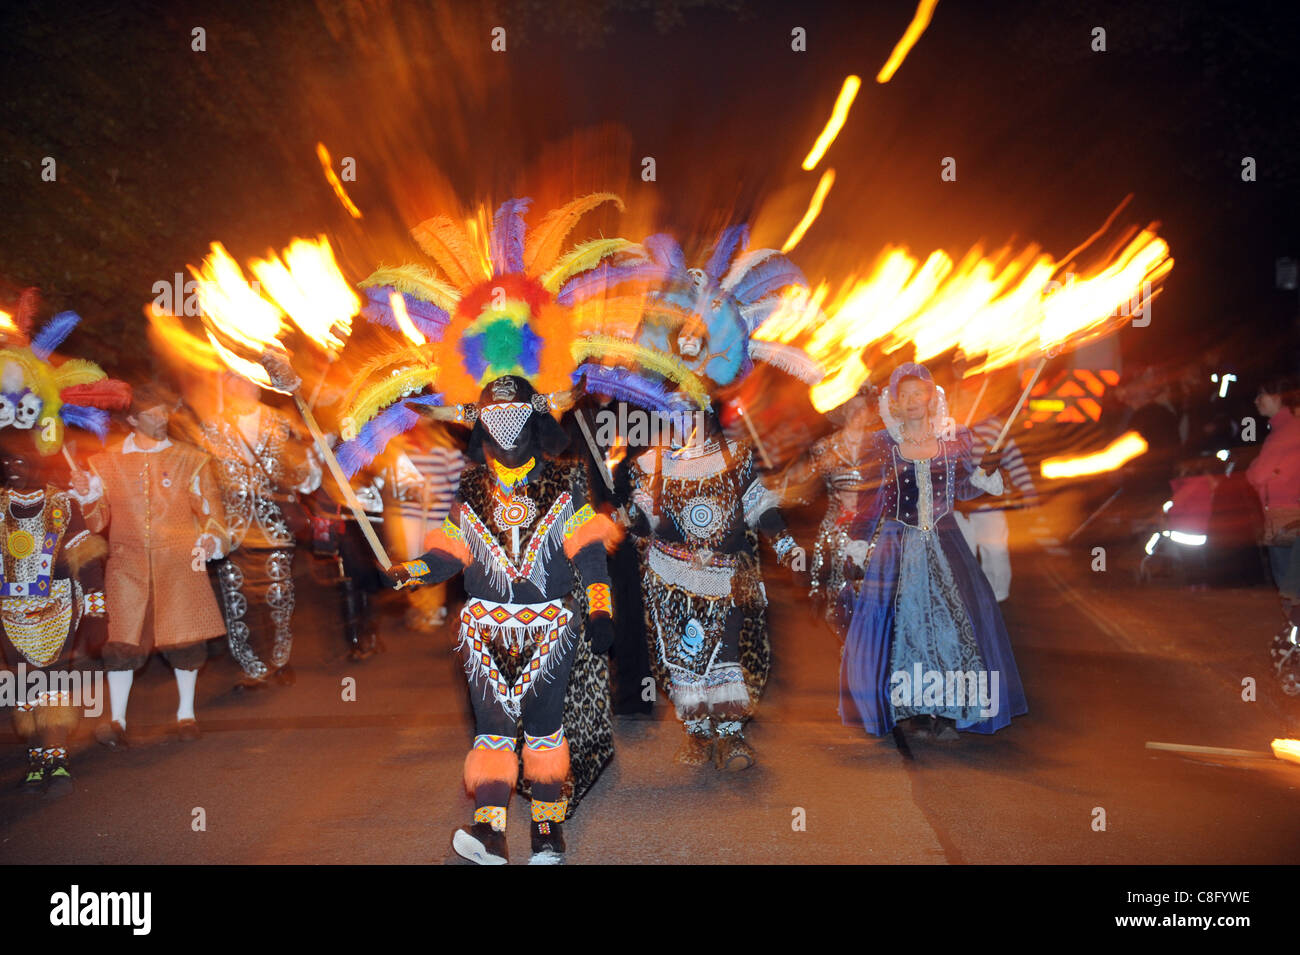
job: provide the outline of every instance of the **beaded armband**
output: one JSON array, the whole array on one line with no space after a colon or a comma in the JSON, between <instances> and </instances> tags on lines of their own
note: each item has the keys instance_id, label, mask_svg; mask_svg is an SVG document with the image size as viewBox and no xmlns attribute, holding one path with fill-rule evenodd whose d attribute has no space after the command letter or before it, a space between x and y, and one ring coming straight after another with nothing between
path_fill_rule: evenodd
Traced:
<instances>
[{"instance_id":1,"label":"beaded armband","mask_svg":"<svg viewBox=\"0 0 1300 955\"><path fill-rule=\"evenodd\" d=\"M106 611L106 604L104 592L95 591L85 593L84 598L84 615L90 617L101 617L105 615Z\"/></svg>"},{"instance_id":2,"label":"beaded armband","mask_svg":"<svg viewBox=\"0 0 1300 955\"><path fill-rule=\"evenodd\" d=\"M409 579L399 584L399 587L411 586L419 582L421 578L428 575L430 571L427 563L421 559L417 559L403 562L398 565L406 570L409 575Z\"/></svg>"},{"instance_id":3,"label":"beaded armband","mask_svg":"<svg viewBox=\"0 0 1300 955\"><path fill-rule=\"evenodd\" d=\"M773 548L779 560L783 560L797 545L793 537L788 533L782 533L772 544Z\"/></svg>"},{"instance_id":4,"label":"beaded armband","mask_svg":"<svg viewBox=\"0 0 1300 955\"><path fill-rule=\"evenodd\" d=\"M593 583L586 588L589 607L589 615L594 615L601 612L607 616L612 616L612 606L609 585L602 583Z\"/></svg>"}]
</instances>

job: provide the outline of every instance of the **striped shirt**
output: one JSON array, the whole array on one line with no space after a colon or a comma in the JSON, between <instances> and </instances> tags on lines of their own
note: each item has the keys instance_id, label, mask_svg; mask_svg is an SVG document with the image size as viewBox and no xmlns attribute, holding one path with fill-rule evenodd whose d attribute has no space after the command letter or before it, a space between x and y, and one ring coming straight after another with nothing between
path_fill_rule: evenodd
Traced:
<instances>
[{"instance_id":1,"label":"striped shirt","mask_svg":"<svg viewBox=\"0 0 1300 955\"><path fill-rule=\"evenodd\" d=\"M468 461L459 450L453 448L435 447L425 452L415 453L407 452L400 455L396 468L397 494L401 515L417 519L424 517L430 527L437 526L447 516L459 485L460 475Z\"/></svg>"},{"instance_id":2,"label":"striped shirt","mask_svg":"<svg viewBox=\"0 0 1300 955\"><path fill-rule=\"evenodd\" d=\"M1014 439L1008 437L1002 448L1001 469L1005 471L1016 494L998 498L982 497L968 503L968 510L1002 510L1014 507L1031 506L1037 504L1037 493L1030 472ZM996 417L989 417L977 423L971 428L974 461L978 464L981 457L995 443L1005 423Z\"/></svg>"}]
</instances>

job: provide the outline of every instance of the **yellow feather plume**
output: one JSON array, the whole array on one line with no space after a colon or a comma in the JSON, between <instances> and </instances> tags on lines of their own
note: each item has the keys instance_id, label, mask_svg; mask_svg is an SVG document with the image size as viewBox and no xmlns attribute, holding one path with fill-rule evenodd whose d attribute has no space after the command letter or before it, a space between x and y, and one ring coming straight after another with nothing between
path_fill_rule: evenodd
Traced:
<instances>
[{"instance_id":1,"label":"yellow feather plume","mask_svg":"<svg viewBox=\"0 0 1300 955\"><path fill-rule=\"evenodd\" d=\"M561 257L556 263L541 279L542 285L553 294L571 277L595 267L603 260L619 253L629 253L639 251L641 246L628 240L620 238L601 238L582 243Z\"/></svg>"},{"instance_id":2,"label":"yellow feather plume","mask_svg":"<svg viewBox=\"0 0 1300 955\"><path fill-rule=\"evenodd\" d=\"M454 310L461 297L459 290L436 276L432 271L419 264L391 267L381 267L358 285L363 288L382 286L391 286L400 292L433 304L449 312Z\"/></svg>"},{"instance_id":3,"label":"yellow feather plume","mask_svg":"<svg viewBox=\"0 0 1300 955\"><path fill-rule=\"evenodd\" d=\"M603 203L611 201L616 203L621 212L624 208L622 200L614 193L594 193L574 200L562 207L549 212L537 226L528 233L525 241L524 270L526 275L537 276L550 270L560 255L564 241L582 216Z\"/></svg>"},{"instance_id":4,"label":"yellow feather plume","mask_svg":"<svg viewBox=\"0 0 1300 955\"><path fill-rule=\"evenodd\" d=\"M350 408L346 417L351 419L353 428L359 429L384 409L409 393L413 394L424 387L433 385L437 376L437 368L417 367L386 377L364 389Z\"/></svg>"},{"instance_id":5,"label":"yellow feather plume","mask_svg":"<svg viewBox=\"0 0 1300 955\"><path fill-rule=\"evenodd\" d=\"M463 228L448 217L438 216L426 220L412 229L411 234L423 251L435 260L451 282L462 292L491 277L491 270L481 253L477 252Z\"/></svg>"},{"instance_id":6,"label":"yellow feather plume","mask_svg":"<svg viewBox=\"0 0 1300 955\"><path fill-rule=\"evenodd\" d=\"M645 369L677 382L685 393L697 402L701 408L707 408L709 403L707 391L702 380L677 358L635 343L605 335L590 335L574 342L570 349L575 361L581 362L589 358L632 360Z\"/></svg>"},{"instance_id":7,"label":"yellow feather plume","mask_svg":"<svg viewBox=\"0 0 1300 955\"><path fill-rule=\"evenodd\" d=\"M53 370L52 377L56 385L60 389L82 384L88 384L104 379L107 375L97 364L83 359L73 358L65 361Z\"/></svg>"}]
</instances>

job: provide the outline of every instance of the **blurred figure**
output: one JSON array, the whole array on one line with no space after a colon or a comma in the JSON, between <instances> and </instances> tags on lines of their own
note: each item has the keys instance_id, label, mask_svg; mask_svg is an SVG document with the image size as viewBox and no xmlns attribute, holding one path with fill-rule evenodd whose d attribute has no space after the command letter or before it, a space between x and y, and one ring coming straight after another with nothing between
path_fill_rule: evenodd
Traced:
<instances>
[{"instance_id":1,"label":"blurred figure","mask_svg":"<svg viewBox=\"0 0 1300 955\"><path fill-rule=\"evenodd\" d=\"M954 516L966 541L977 558L999 604L1008 599L1012 577L1007 510L1033 507L1038 504L1037 491L1020 449L1013 438L1008 437L1001 448L1001 466L1014 492L992 500L987 495L968 502L961 502ZM981 458L990 450L1004 426L1004 420L990 415L971 428L972 452L974 457Z\"/></svg>"},{"instance_id":2,"label":"blurred figure","mask_svg":"<svg viewBox=\"0 0 1300 955\"><path fill-rule=\"evenodd\" d=\"M231 654L244 671L238 686L249 689L264 685L270 675L285 686L295 681L289 663L293 640L294 580L295 527L306 527L306 513L297 495L312 493L321 483L321 468L285 415L259 402L260 388L237 374L225 373L221 379L223 406L220 416L201 423L203 444L216 461L229 532L230 553L218 563L217 575ZM269 631L271 645L259 654L256 644L265 642Z\"/></svg>"},{"instance_id":3,"label":"blurred figure","mask_svg":"<svg viewBox=\"0 0 1300 955\"><path fill-rule=\"evenodd\" d=\"M876 410L878 394L869 383L862 386L855 396L827 416L838 420L840 428L829 436L818 441L782 475L777 485L782 506L810 504L823 485L827 496L827 508L816 538L810 572L810 600L842 639L847 626L849 607L841 600L847 580L846 570L853 565L847 551L852 522L870 504L879 480L875 470L878 464L871 442L872 432L879 427L880 420Z\"/></svg>"},{"instance_id":4,"label":"blurred figure","mask_svg":"<svg viewBox=\"0 0 1300 955\"><path fill-rule=\"evenodd\" d=\"M87 530L81 511L66 492L45 483L30 438L7 428L0 450L4 484L0 488L0 522L5 546L0 558L0 647L7 669L24 668L13 716L15 729L28 748L28 768L20 786L27 793L58 796L73 789L67 744L81 716L71 696L70 668L79 629L85 618L104 616L101 560L107 548L104 540Z\"/></svg>"},{"instance_id":5,"label":"blurred figure","mask_svg":"<svg viewBox=\"0 0 1300 955\"><path fill-rule=\"evenodd\" d=\"M133 430L114 449L90 456L89 471L75 470L72 475L73 496L85 507L87 524L94 533L109 532L110 552L105 571L105 589L109 610L109 638L102 651L110 692L111 720L96 727L96 738L111 749L125 746L128 702L135 671L144 665L151 651L158 650L173 668L178 691L177 726L181 740L195 740L199 734L194 708L198 672L206 657L206 640L224 634L225 626L205 572L205 562L222 557L226 544L224 513L211 459L195 447L169 440L168 423L179 399L157 385L136 388L126 420Z\"/></svg>"},{"instance_id":6,"label":"blurred figure","mask_svg":"<svg viewBox=\"0 0 1300 955\"><path fill-rule=\"evenodd\" d=\"M440 527L450 511L467 459L441 423L422 423L404 436L402 444L388 469L390 502L386 515L387 544L398 561L417 559L425 551L425 540L429 533ZM448 612L446 605L448 586L446 582L411 590L406 620L409 628L430 633L445 622Z\"/></svg>"},{"instance_id":7,"label":"blurred figure","mask_svg":"<svg viewBox=\"0 0 1300 955\"><path fill-rule=\"evenodd\" d=\"M1300 387L1295 379L1288 377L1274 377L1261 383L1256 399L1256 406L1260 414L1269 419L1269 432L1256 458L1247 471L1247 478L1258 494L1264 510L1264 539L1274 580L1282 600L1284 612L1292 626L1300 626L1300 424L1294 414L1300 406Z\"/></svg>"}]
</instances>

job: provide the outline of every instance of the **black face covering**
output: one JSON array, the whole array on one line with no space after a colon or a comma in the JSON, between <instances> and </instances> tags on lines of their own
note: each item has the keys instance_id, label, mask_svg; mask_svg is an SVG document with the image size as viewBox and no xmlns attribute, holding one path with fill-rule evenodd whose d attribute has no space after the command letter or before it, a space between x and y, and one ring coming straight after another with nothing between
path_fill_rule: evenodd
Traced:
<instances>
[{"instance_id":1,"label":"black face covering","mask_svg":"<svg viewBox=\"0 0 1300 955\"><path fill-rule=\"evenodd\" d=\"M544 399L527 380L517 376L504 376L486 384L478 403L478 419L471 433L466 452L470 459L481 464L486 463L485 451L506 467L518 467L534 457L555 456L563 452L568 444L568 437L550 413Z\"/></svg>"}]
</instances>

